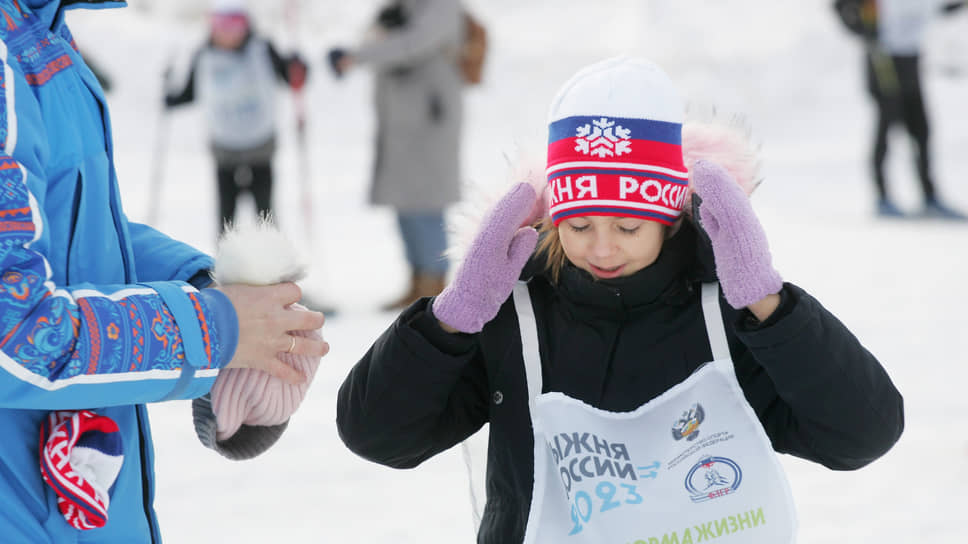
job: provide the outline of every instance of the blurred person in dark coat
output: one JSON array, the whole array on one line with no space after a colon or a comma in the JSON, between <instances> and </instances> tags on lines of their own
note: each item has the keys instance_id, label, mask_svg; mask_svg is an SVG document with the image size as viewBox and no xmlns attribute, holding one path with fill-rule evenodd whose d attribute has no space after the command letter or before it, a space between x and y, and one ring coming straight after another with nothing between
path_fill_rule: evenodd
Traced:
<instances>
[{"instance_id":1,"label":"blurred person in dark coat","mask_svg":"<svg viewBox=\"0 0 968 544\"><path fill-rule=\"evenodd\" d=\"M929 125L921 83L921 52L925 30L932 16L939 12L950 13L964 6L964 1L946 2L915 0L836 0L835 7L842 20L851 31L863 38L865 45L865 68L867 88L877 107L877 116L872 157L872 170L878 197L876 214L882 217L903 217L904 213L888 194L885 170L889 128L902 123L916 146L916 166L924 202L920 217L968 220L968 216L942 202L938 194L933 177L929 144Z\"/></svg>"}]
</instances>

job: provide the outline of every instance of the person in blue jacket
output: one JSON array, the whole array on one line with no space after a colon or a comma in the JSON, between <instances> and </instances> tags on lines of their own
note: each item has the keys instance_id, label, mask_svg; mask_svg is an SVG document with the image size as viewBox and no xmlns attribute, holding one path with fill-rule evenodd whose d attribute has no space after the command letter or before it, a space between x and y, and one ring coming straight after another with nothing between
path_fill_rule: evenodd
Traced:
<instances>
[{"instance_id":1,"label":"person in blue jacket","mask_svg":"<svg viewBox=\"0 0 968 544\"><path fill-rule=\"evenodd\" d=\"M160 532L152 503L155 491L152 442L145 403L198 397L208 392L221 368L259 368L294 383L306 379L276 358L283 351L321 356L329 349L327 343L286 333L322 327L322 314L288 308L301 297L299 288L291 282L263 288L231 285L208 288L212 258L145 225L128 221L122 207L113 154L111 127L102 89L80 56L63 16L68 8L122 6L124 2L69 0L0 0L0 264L0 479L0 538L3 542L56 543L85 542L114 543L160 542ZM80 531L69 518L60 488L41 475L42 427L61 414L96 414L104 435L121 439L106 451L115 477L100 483L110 499L104 526ZM92 483L76 473L65 475L78 485ZM258 429L251 429L253 440L258 440Z\"/></svg>"}]
</instances>

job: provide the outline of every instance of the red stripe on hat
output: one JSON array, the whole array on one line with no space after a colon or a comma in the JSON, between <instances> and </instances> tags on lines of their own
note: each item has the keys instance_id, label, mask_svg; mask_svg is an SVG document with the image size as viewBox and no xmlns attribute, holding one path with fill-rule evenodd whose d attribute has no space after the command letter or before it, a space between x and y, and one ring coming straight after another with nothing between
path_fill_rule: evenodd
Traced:
<instances>
[{"instance_id":1,"label":"red stripe on hat","mask_svg":"<svg viewBox=\"0 0 968 544\"><path fill-rule=\"evenodd\" d=\"M645 140L622 140L618 142L604 142L594 147L579 143L579 138L568 138L552 142L548 147L548 159L547 163L549 170L562 163L579 162L589 162L602 163L603 168L610 168L617 163L658 166L674 170L685 177L686 169L684 165L681 145Z\"/></svg>"}]
</instances>

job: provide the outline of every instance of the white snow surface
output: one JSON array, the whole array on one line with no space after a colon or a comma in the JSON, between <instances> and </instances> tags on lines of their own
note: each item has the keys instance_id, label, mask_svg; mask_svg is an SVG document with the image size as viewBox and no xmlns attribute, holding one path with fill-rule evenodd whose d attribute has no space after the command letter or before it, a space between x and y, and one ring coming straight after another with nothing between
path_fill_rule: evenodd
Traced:
<instances>
[{"instance_id":1,"label":"white snow surface","mask_svg":"<svg viewBox=\"0 0 968 544\"><path fill-rule=\"evenodd\" d=\"M799 512L801 543L961 541L968 500L968 398L961 389L968 377L968 293L962 285L968 268L968 226L934 221L886 221L873 218L873 188L866 169L874 111L863 88L860 46L838 26L828 0L696 2L614 0L609 2L476 0L469 6L488 27L491 43L484 85L467 90L463 156L465 183L494 188L507 183L505 154L544 148L546 109L557 87L581 66L617 53L648 56L667 70L694 111L744 115L762 148L764 182L752 199L768 234L778 271L822 300L882 362L906 399L906 430L900 442L880 460L856 472L836 472L783 455ZM266 454L249 462L230 462L203 448L194 436L189 402L170 402L151 406L157 475L156 506L165 542L358 542L445 543L474 541L467 477L459 448L443 453L414 470L392 470L361 459L344 448L335 428L335 397L344 376L395 316L376 309L403 289L407 271L392 211L366 204L373 138L370 74L362 70L334 82L322 59L328 46L355 44L377 6L376 2L302 2L297 33L285 28L281 2L250 1L262 18L259 25L287 52L298 40L313 69L307 92L314 229L310 238L300 224L300 181L290 101L280 98L280 147L276 162L276 204L281 225L310 257L311 269L303 290L340 308L323 330L331 346L303 405L280 442ZM177 80L205 29L196 2L135 2L128 9L70 13L69 20L82 50L112 74L116 87L109 96L120 182L128 215L133 221L147 218L150 173L159 141L168 142L158 228L205 251L213 252L216 233L214 173L199 108L181 110L160 123L161 72L173 58ZM949 75L952 67L968 68L965 45L968 13L935 23L929 31L924 83L932 126L936 177L941 193L951 204L968 210L968 77ZM897 130L889 159L891 189L902 207L913 211L920 205L909 143ZM484 454L479 437L473 451Z\"/></svg>"}]
</instances>

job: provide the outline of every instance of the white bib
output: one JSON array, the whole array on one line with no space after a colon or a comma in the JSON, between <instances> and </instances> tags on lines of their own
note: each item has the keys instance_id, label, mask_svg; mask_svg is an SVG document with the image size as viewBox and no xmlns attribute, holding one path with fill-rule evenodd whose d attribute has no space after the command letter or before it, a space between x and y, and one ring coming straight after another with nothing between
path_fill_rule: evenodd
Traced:
<instances>
[{"instance_id":1,"label":"white bib","mask_svg":"<svg viewBox=\"0 0 968 544\"><path fill-rule=\"evenodd\" d=\"M712 541L751 544L785 544L795 542L796 514L788 482L758 418L746 400L734 374L718 305L718 284L703 285L703 311L714 358L683 381L634 411L618 413L598 409L558 392L541 394L542 377L536 325L527 284L519 282L512 293L521 329L535 443L535 470L532 502L524 542L530 544L681 544Z\"/></svg>"},{"instance_id":2,"label":"white bib","mask_svg":"<svg viewBox=\"0 0 968 544\"><path fill-rule=\"evenodd\" d=\"M208 126L212 142L221 147L236 150L244 150L265 144L275 133L276 126L277 84L267 45L263 40L250 39L243 51L224 51L209 47L203 51L196 69L200 96L208 117Z\"/></svg>"}]
</instances>

